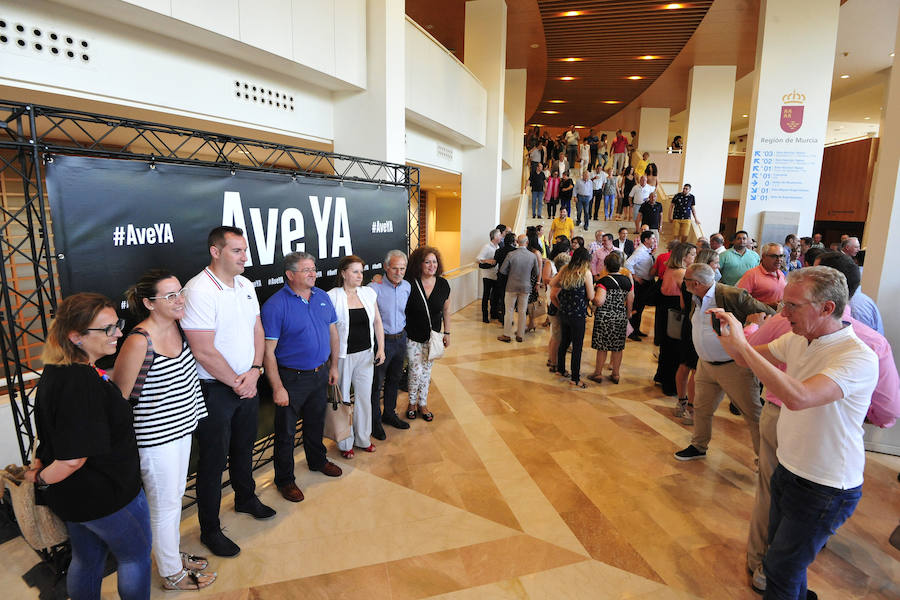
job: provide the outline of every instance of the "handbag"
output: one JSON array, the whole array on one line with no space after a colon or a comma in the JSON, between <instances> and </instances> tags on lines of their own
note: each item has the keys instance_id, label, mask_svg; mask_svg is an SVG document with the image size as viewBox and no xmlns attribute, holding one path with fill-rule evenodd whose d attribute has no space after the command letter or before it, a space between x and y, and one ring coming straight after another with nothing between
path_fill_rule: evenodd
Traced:
<instances>
[{"instance_id":1,"label":"handbag","mask_svg":"<svg viewBox=\"0 0 900 600\"><path fill-rule=\"evenodd\" d=\"M681 339L681 335L683 323L684 315L681 310L674 308L667 308L667 323L666 334L669 338L679 340Z\"/></svg>"},{"instance_id":2,"label":"handbag","mask_svg":"<svg viewBox=\"0 0 900 600\"><path fill-rule=\"evenodd\" d=\"M430 333L430 338L428 344L428 355L427 360L435 360L441 358L444 354L443 333L435 331L431 328L432 319L431 321L430 310L420 280L416 279L416 283L426 309Z\"/></svg>"},{"instance_id":3,"label":"handbag","mask_svg":"<svg viewBox=\"0 0 900 600\"><path fill-rule=\"evenodd\" d=\"M337 443L352 436L352 411L353 399L348 402L344 400L340 389L336 384L331 387L331 396L327 399L323 437L336 441Z\"/></svg>"},{"instance_id":4,"label":"handbag","mask_svg":"<svg viewBox=\"0 0 900 600\"><path fill-rule=\"evenodd\" d=\"M20 531L27 544L35 550L40 552L63 543L68 539L68 533L64 522L46 506L36 503L36 489L34 484L24 479L25 468L14 465L9 465L4 470L0 470L0 495L3 495L4 488L9 490L14 514Z\"/></svg>"}]
</instances>

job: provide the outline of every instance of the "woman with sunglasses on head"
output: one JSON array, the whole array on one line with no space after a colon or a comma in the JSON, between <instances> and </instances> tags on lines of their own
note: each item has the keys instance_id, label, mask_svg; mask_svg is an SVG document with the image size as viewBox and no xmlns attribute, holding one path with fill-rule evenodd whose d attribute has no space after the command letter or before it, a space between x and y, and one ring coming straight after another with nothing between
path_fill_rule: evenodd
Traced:
<instances>
[{"instance_id":1,"label":"woman with sunglasses on head","mask_svg":"<svg viewBox=\"0 0 900 600\"><path fill-rule=\"evenodd\" d=\"M171 272L161 269L148 270L126 293L126 298L133 313L142 319L129 333L116 360L113 380L133 405L134 425L140 459L140 472L149 505L154 554L164 590L201 590L215 581L217 574L201 572L209 565L205 558L180 552L180 521L193 433L199 420L207 416L194 358L178 322L184 314L185 301L181 284Z\"/></svg>"},{"instance_id":2,"label":"woman with sunglasses on head","mask_svg":"<svg viewBox=\"0 0 900 600\"><path fill-rule=\"evenodd\" d=\"M146 599L150 597L151 533L147 501L141 486L140 462L134 431L131 407L105 372L94 365L95 361L115 353L124 322L119 319L110 300L97 293L78 293L60 302L46 338L42 358L44 368L37 388L34 413L39 443L31 469L24 475L43 495L43 500L66 524L72 548L72 557L67 576L67 592L73 600L98 599L108 553L112 552L118 563L118 593L123 600Z\"/></svg>"}]
</instances>

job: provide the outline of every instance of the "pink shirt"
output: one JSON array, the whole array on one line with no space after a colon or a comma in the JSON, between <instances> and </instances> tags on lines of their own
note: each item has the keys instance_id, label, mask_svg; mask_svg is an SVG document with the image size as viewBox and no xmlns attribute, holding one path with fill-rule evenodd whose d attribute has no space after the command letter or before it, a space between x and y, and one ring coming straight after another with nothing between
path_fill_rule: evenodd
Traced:
<instances>
[{"instance_id":1,"label":"pink shirt","mask_svg":"<svg viewBox=\"0 0 900 600\"><path fill-rule=\"evenodd\" d=\"M551 199L557 198L559 194L560 177L551 177L546 181L545 197Z\"/></svg>"},{"instance_id":2,"label":"pink shirt","mask_svg":"<svg viewBox=\"0 0 900 600\"><path fill-rule=\"evenodd\" d=\"M601 245L591 253L591 266L590 266L592 274L596 276L601 272L606 270L604 262L607 256L613 252L618 252L619 250L614 247L609 250L607 250ZM624 261L624 254L622 254L623 263Z\"/></svg>"},{"instance_id":3,"label":"pink shirt","mask_svg":"<svg viewBox=\"0 0 900 600\"><path fill-rule=\"evenodd\" d=\"M843 313L842 320L851 324L854 333L877 354L879 363L879 375L867 414L867 419L877 426L884 428L891 427L900 415L900 380L889 342L881 335L874 330L850 316L850 308L848 303ZM779 313L765 320L762 326L750 325L745 328L745 332L751 345L757 346L767 344L792 330L788 318ZM767 391L766 400L780 406L783 402ZM785 365L779 365L780 369L785 370Z\"/></svg>"},{"instance_id":4,"label":"pink shirt","mask_svg":"<svg viewBox=\"0 0 900 600\"><path fill-rule=\"evenodd\" d=\"M783 291L786 284L786 279L782 271L777 269L773 272L769 272L764 269L761 264L745 272L738 282L737 287L745 289L757 300L766 304L775 305L779 303L783 296Z\"/></svg>"}]
</instances>

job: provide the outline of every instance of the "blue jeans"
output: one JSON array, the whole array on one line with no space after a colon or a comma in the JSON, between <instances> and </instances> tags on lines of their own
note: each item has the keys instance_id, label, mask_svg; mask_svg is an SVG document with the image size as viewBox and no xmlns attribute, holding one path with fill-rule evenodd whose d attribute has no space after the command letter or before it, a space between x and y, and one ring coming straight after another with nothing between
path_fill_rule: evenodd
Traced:
<instances>
[{"instance_id":1,"label":"blue jeans","mask_svg":"<svg viewBox=\"0 0 900 600\"><path fill-rule=\"evenodd\" d=\"M589 211L590 203L592 196L586 195L577 195L577 205L576 203L577 217L574 223L577 225L582 224L587 230L590 216ZM583 216L583 224L582 221L582 214Z\"/></svg>"},{"instance_id":2,"label":"blue jeans","mask_svg":"<svg viewBox=\"0 0 900 600\"><path fill-rule=\"evenodd\" d=\"M532 191L532 218L540 217L542 214L542 207L543 201L544 191Z\"/></svg>"},{"instance_id":3,"label":"blue jeans","mask_svg":"<svg viewBox=\"0 0 900 600\"><path fill-rule=\"evenodd\" d=\"M772 475L768 541L769 545L763 563L766 580L765 600L802 600L806 598L807 584L807 568L813 561L828 539L852 514L861 497L861 486L845 490L833 488L809 481L794 474L779 464Z\"/></svg>"},{"instance_id":4,"label":"blue jeans","mask_svg":"<svg viewBox=\"0 0 900 600\"><path fill-rule=\"evenodd\" d=\"M604 195L604 210L605 220L610 221L613 213L615 196L613 195Z\"/></svg>"},{"instance_id":5,"label":"blue jeans","mask_svg":"<svg viewBox=\"0 0 900 600\"><path fill-rule=\"evenodd\" d=\"M148 599L150 595L151 573L151 531L148 505L144 491L140 490L133 500L115 513L95 520L83 522L66 522L72 548L72 558L67 577L67 591L73 600L91 600L99 598L102 579L108 552L112 552L118 563L117 574L119 596L124 600Z\"/></svg>"}]
</instances>

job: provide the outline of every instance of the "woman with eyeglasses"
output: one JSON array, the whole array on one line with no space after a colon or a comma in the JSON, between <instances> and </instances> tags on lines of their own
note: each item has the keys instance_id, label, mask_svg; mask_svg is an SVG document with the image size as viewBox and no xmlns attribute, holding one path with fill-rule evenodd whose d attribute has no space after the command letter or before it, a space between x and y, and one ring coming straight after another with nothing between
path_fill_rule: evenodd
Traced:
<instances>
[{"instance_id":1,"label":"woman with eyeglasses","mask_svg":"<svg viewBox=\"0 0 900 600\"><path fill-rule=\"evenodd\" d=\"M70 296L58 304L56 317L49 328L42 356L44 366L35 399L35 421L40 442L26 479L34 483L44 502L65 522L71 542L72 557L67 576L67 592L73 600L98 599L107 555L111 551L118 562L118 594L124 600L145 599L150 597L151 533L147 501L141 486L140 464L130 405L104 371L95 366L96 360L115 353L123 322L119 319L110 300L100 294L81 293Z\"/></svg>"},{"instance_id":2,"label":"woman with eyeglasses","mask_svg":"<svg viewBox=\"0 0 900 600\"><path fill-rule=\"evenodd\" d=\"M207 416L194 358L178 322L184 314L185 301L181 284L171 272L161 269L148 270L125 294L132 313L142 319L129 333L116 360L112 378L133 406L134 424L140 461L140 472L149 505L154 557L164 590L197 590L209 586L216 578L216 573L202 573L208 565L207 559L180 551L180 521L193 433L199 420Z\"/></svg>"}]
</instances>

